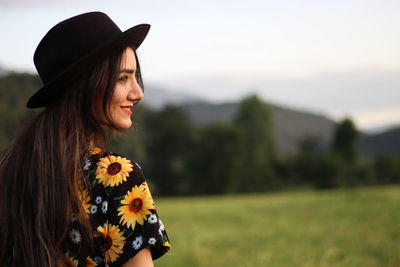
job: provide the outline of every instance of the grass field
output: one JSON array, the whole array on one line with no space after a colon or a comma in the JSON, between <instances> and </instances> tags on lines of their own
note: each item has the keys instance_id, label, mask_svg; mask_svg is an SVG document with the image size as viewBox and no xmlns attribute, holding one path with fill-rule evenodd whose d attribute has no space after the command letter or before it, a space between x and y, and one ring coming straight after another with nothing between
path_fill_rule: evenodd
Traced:
<instances>
[{"instance_id":1,"label":"grass field","mask_svg":"<svg viewBox=\"0 0 400 267\"><path fill-rule=\"evenodd\" d=\"M301 266L400 266L400 186L324 191L288 192L251 195L185 198L157 199L157 208L171 238L172 250L163 257L155 261L156 267L175 266Z\"/></svg>"}]
</instances>

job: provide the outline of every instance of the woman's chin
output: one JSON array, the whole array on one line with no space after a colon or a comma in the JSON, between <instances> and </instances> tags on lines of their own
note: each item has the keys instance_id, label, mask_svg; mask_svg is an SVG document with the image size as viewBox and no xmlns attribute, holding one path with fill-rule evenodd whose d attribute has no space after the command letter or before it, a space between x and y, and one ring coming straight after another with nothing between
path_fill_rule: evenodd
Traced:
<instances>
[{"instance_id":1,"label":"woman's chin","mask_svg":"<svg viewBox=\"0 0 400 267\"><path fill-rule=\"evenodd\" d=\"M132 125L132 121L130 120L128 121L123 121L122 123L122 121L116 124L117 127L122 130L126 130L130 128Z\"/></svg>"}]
</instances>

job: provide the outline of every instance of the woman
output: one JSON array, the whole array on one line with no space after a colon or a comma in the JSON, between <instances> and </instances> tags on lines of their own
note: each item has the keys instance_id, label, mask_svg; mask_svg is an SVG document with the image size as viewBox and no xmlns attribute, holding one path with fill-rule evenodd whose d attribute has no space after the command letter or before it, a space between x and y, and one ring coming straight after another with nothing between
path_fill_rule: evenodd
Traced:
<instances>
[{"instance_id":1,"label":"woman","mask_svg":"<svg viewBox=\"0 0 400 267\"><path fill-rule=\"evenodd\" d=\"M115 153L107 152L102 149L113 132L121 132L131 127L132 108L143 98L140 68L135 51L146 37L150 27L146 24L137 25L122 33L108 16L100 12L92 12L79 15L61 22L52 28L43 38L35 51L34 62L44 86L29 99L26 107L33 108L45 107L19 133L9 147L4 151L0 160L0 263L9 266L153 266L152 260L161 256L170 249L169 241L163 225L157 214L150 192L139 165Z\"/></svg>"}]
</instances>

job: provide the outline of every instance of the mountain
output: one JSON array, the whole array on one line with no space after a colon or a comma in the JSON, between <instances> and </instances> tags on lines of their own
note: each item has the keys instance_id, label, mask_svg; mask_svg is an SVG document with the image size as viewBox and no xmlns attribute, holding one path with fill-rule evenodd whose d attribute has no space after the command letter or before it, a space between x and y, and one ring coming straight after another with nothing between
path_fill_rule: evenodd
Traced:
<instances>
[{"instance_id":1,"label":"mountain","mask_svg":"<svg viewBox=\"0 0 400 267\"><path fill-rule=\"evenodd\" d=\"M154 109L160 109L167 104L173 104L178 105L183 103L198 102L202 100L189 94L175 92L164 90L155 86L150 85L145 87L145 96L143 102L148 106Z\"/></svg>"},{"instance_id":2,"label":"mountain","mask_svg":"<svg viewBox=\"0 0 400 267\"><path fill-rule=\"evenodd\" d=\"M383 155L395 155L400 156L400 125L389 130L376 134L362 134L359 141L359 145L361 153L365 155L369 155L373 157Z\"/></svg>"},{"instance_id":3,"label":"mountain","mask_svg":"<svg viewBox=\"0 0 400 267\"><path fill-rule=\"evenodd\" d=\"M311 136L317 138L320 142L320 146L325 147L329 145L336 122L322 115L301 111L297 111L276 105L269 104L275 129L275 135L277 140L278 150L285 152L290 152L295 150L300 139ZM199 126L205 126L215 122L222 122L226 123L232 121L239 107L238 103L211 104L205 102L189 103L185 103L181 105L183 109L189 116L192 122Z\"/></svg>"},{"instance_id":4,"label":"mountain","mask_svg":"<svg viewBox=\"0 0 400 267\"><path fill-rule=\"evenodd\" d=\"M278 146L278 150L286 152L294 151L300 139L312 136L319 140L321 147L327 147L332 137L336 122L323 115L313 113L304 111L300 111L287 108L274 104L269 104L271 110ZM205 126L215 122L230 122L238 111L239 103L231 103L213 104L189 94L167 91L154 86L150 86L145 91L144 103L153 108L159 109L168 104L173 104L181 106L195 125L200 126Z\"/></svg>"},{"instance_id":5,"label":"mountain","mask_svg":"<svg viewBox=\"0 0 400 267\"><path fill-rule=\"evenodd\" d=\"M275 129L275 135L279 152L288 153L295 151L299 141L303 138L308 137L313 137L319 140L321 148L326 149L331 142L336 125L336 122L323 115L310 112L296 110L284 107L274 104L269 104ZM211 104L206 102L199 102L195 103L185 103L181 104L182 108L186 112L193 123L199 126L206 126L212 123L217 122L227 123L232 121L239 107L238 103ZM367 133L361 132L358 145L361 154L370 157L375 157L381 155L395 155L400 156L400 126L377 133Z\"/></svg>"},{"instance_id":6,"label":"mountain","mask_svg":"<svg viewBox=\"0 0 400 267\"><path fill-rule=\"evenodd\" d=\"M275 104L269 104L275 129L275 134L277 142L278 150L284 153L296 151L295 150L300 139L307 137L313 137L319 140L321 148L327 148L331 141L336 124L336 122L326 116L310 112L292 109ZM209 125L216 122L228 123L233 119L239 107L239 103L227 103L215 104L209 103L199 98L186 94L175 92L171 92L155 87L150 87L146 92L146 96L143 102L153 108L160 109L167 104L173 104L181 106L194 124L201 127ZM372 157L384 154L400 155L400 126L397 128L393 127L388 130L388 127L379 129L375 131L361 132L359 140L359 146L360 152L364 155Z\"/></svg>"},{"instance_id":7,"label":"mountain","mask_svg":"<svg viewBox=\"0 0 400 267\"><path fill-rule=\"evenodd\" d=\"M274 104L268 104L271 110L278 150L285 153L295 151L299 141L303 138L308 137L313 137L320 141L321 148L327 148L331 141L336 124L336 122L324 115L306 111L296 110ZM148 100L144 102L150 106L159 109L168 104L175 104L181 106L194 124L201 127L209 125L216 122L228 123L233 119L239 107L239 103L227 103L215 104L209 103L199 98L186 94L169 92L158 88L151 87L149 91L146 91L146 96ZM360 152L364 155L372 157L385 154L400 155L400 126L388 128L389 126L375 131L365 132L361 132L359 140L359 146Z\"/></svg>"}]
</instances>

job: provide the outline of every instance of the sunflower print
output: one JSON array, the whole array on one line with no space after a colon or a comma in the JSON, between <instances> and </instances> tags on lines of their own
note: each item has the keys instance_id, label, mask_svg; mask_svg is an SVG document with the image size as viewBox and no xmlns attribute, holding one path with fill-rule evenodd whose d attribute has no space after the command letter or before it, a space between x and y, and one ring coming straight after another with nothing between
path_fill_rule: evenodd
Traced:
<instances>
[{"instance_id":1,"label":"sunflower print","mask_svg":"<svg viewBox=\"0 0 400 267\"><path fill-rule=\"evenodd\" d=\"M92 267L97 266L96 262L90 257L87 257L86 260L86 267Z\"/></svg>"},{"instance_id":2,"label":"sunflower print","mask_svg":"<svg viewBox=\"0 0 400 267\"><path fill-rule=\"evenodd\" d=\"M82 190L78 195L82 204L84 211L87 215L89 213L89 209L91 205L89 202L91 199L91 198L88 191L86 190Z\"/></svg>"},{"instance_id":3,"label":"sunflower print","mask_svg":"<svg viewBox=\"0 0 400 267\"><path fill-rule=\"evenodd\" d=\"M97 164L96 177L100 183L106 186L117 186L128 180L127 177L129 177L129 173L133 170L133 166L129 160L120 156L108 155L108 156L101 158Z\"/></svg>"},{"instance_id":4,"label":"sunflower print","mask_svg":"<svg viewBox=\"0 0 400 267\"><path fill-rule=\"evenodd\" d=\"M126 225L134 230L137 222L138 223L143 226L144 220L147 220L147 215L151 214L150 209L155 209L154 203L146 182L144 182L139 186L134 186L131 191L129 191L121 201L122 206L118 208L119 214L117 215L121 216L120 221L121 225Z\"/></svg>"},{"instance_id":5,"label":"sunflower print","mask_svg":"<svg viewBox=\"0 0 400 267\"><path fill-rule=\"evenodd\" d=\"M66 254L65 263L64 261L64 266L73 267L77 267L79 263L78 260L70 256L68 252Z\"/></svg>"},{"instance_id":6,"label":"sunflower print","mask_svg":"<svg viewBox=\"0 0 400 267\"><path fill-rule=\"evenodd\" d=\"M125 242L125 238L120 230L117 226L105 223L103 226L98 226L97 230L106 241L106 245L104 255L105 253L105 262L107 263L111 263L115 261L116 261L119 256L119 254L123 254L123 249Z\"/></svg>"},{"instance_id":7,"label":"sunflower print","mask_svg":"<svg viewBox=\"0 0 400 267\"><path fill-rule=\"evenodd\" d=\"M97 147L92 147L94 148L89 148L90 153L93 155L101 153L103 151L101 149Z\"/></svg>"},{"instance_id":8,"label":"sunflower print","mask_svg":"<svg viewBox=\"0 0 400 267\"><path fill-rule=\"evenodd\" d=\"M170 248L171 246L169 242L170 241L167 241L163 243L163 245Z\"/></svg>"},{"instance_id":9,"label":"sunflower print","mask_svg":"<svg viewBox=\"0 0 400 267\"><path fill-rule=\"evenodd\" d=\"M157 259L171 249L168 236L164 226L157 212L146 180L139 165L115 153L105 152L98 149L93 149L93 153L84 160L89 163L83 170L85 183L80 184L78 196L82 206L82 214L71 214L71 225L65 240L67 245L61 266L121 266L132 258L142 249L147 246L151 247L151 252L153 259ZM79 252L83 237L80 224L89 220L93 230L93 250L86 255Z\"/></svg>"}]
</instances>

